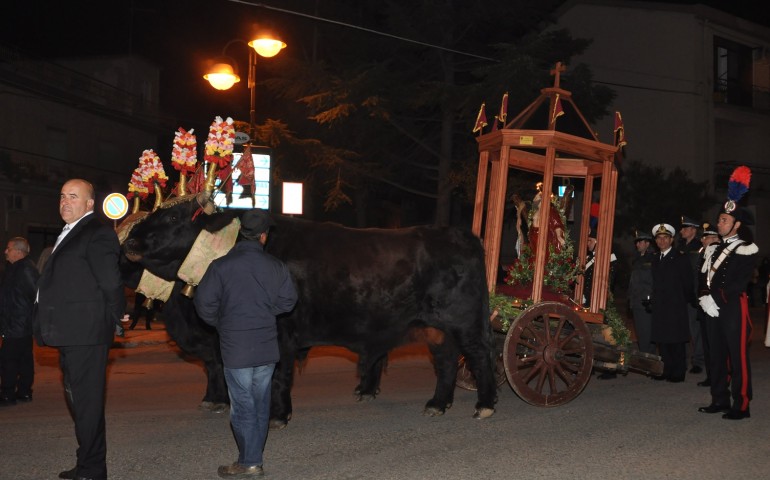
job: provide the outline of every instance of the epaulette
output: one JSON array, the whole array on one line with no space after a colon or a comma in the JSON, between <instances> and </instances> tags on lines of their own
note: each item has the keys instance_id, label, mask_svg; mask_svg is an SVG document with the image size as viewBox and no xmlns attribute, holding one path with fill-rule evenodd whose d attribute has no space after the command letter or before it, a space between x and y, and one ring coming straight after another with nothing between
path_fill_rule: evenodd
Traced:
<instances>
[{"instance_id":1,"label":"epaulette","mask_svg":"<svg viewBox=\"0 0 770 480\"><path fill-rule=\"evenodd\" d=\"M736 253L742 255L750 255L754 254L758 252L758 248L756 244L752 243L751 244L747 244L739 246L736 250Z\"/></svg>"}]
</instances>

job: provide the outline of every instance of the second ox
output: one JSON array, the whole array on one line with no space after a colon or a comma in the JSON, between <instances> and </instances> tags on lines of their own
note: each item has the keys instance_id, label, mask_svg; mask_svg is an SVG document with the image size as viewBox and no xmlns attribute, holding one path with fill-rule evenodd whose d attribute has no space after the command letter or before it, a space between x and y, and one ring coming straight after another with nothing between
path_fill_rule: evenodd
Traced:
<instances>
[{"instance_id":1,"label":"second ox","mask_svg":"<svg viewBox=\"0 0 770 480\"><path fill-rule=\"evenodd\" d=\"M484 254L479 239L468 232L452 228L416 227L397 229L353 229L330 223L320 223L279 215L269 237L266 250L287 264L297 285L299 300L294 311L278 319L280 358L272 381L271 426L284 427L292 415L291 388L296 360L304 358L312 346L333 345L347 347L359 356L358 370L360 381L354 392L360 397L376 397L388 351L406 342L415 330L421 330L432 354L437 381L433 397L425 405L425 415L441 415L452 405L459 357L462 353L475 377L478 389L475 417L482 418L493 415L496 393L493 372L493 349L485 275ZM202 229L213 232L223 228L240 214L236 211L217 212L211 215L197 215L198 203L191 201L160 208L133 227L123 245L127 257L156 275L178 283L163 310L169 334L182 350L206 361L209 384L205 400L218 403L226 398L216 332L206 327L196 314L191 300L178 293L182 285L176 273Z\"/></svg>"}]
</instances>

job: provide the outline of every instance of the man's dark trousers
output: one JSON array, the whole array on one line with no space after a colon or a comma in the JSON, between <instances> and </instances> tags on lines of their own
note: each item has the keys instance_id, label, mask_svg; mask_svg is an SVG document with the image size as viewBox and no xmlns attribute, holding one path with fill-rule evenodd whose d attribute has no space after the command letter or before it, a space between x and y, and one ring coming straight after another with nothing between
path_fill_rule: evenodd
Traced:
<instances>
[{"instance_id":1,"label":"man's dark trousers","mask_svg":"<svg viewBox=\"0 0 770 480\"><path fill-rule=\"evenodd\" d=\"M76 437L78 442L77 457L77 476L94 479L107 479L106 455L105 398L106 369L109 353L109 345L89 345L87 346L66 346L58 347L60 354L60 364L64 378L64 387L71 413L75 419Z\"/></svg>"}]
</instances>

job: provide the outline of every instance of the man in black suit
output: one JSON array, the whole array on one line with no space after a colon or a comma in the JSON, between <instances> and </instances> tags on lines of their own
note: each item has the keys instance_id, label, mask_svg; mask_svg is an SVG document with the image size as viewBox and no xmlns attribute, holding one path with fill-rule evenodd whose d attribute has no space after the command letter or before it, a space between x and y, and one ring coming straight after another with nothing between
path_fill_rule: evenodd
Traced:
<instances>
[{"instance_id":1,"label":"man in black suit","mask_svg":"<svg viewBox=\"0 0 770 480\"><path fill-rule=\"evenodd\" d=\"M695 292L693 288L693 273L688 258L678 250L672 247L675 230L670 224L662 223L655 226L652 231L660 253L653 258L652 267L653 284L652 307L652 321L651 340L657 345L664 364L663 375L656 379L664 379L670 382L684 382L687 369L686 354L686 344L690 339L690 334L687 310L688 304L695 302Z\"/></svg>"},{"instance_id":2,"label":"man in black suit","mask_svg":"<svg viewBox=\"0 0 770 480\"><path fill-rule=\"evenodd\" d=\"M88 181L73 178L65 183L60 192L59 211L66 224L49 259L44 266L38 285L38 307L35 322L35 334L39 344L55 347L59 350L65 392L74 421L78 446L76 467L58 474L60 479L96 479L103 480L107 478L106 457L105 400L106 368L116 326L125 311L125 299L118 264L120 246L116 234L111 228L101 223L93 213L94 203L94 189Z\"/></svg>"}]
</instances>

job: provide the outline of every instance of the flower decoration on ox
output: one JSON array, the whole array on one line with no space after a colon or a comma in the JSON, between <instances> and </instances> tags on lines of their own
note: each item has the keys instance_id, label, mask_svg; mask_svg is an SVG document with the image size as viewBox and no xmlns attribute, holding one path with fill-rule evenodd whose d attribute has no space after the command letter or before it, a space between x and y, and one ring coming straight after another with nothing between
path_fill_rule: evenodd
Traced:
<instances>
[{"instance_id":1,"label":"flower decoration on ox","mask_svg":"<svg viewBox=\"0 0 770 480\"><path fill-rule=\"evenodd\" d=\"M210 127L209 134L205 146L204 161L215 163L218 167L222 168L232 163L235 138L235 131L233 123L233 119L229 117L225 120L217 116Z\"/></svg>"}]
</instances>

